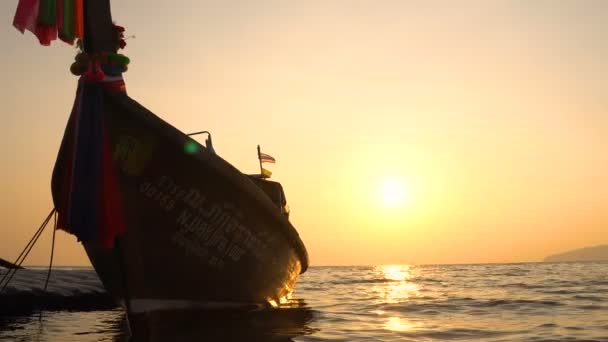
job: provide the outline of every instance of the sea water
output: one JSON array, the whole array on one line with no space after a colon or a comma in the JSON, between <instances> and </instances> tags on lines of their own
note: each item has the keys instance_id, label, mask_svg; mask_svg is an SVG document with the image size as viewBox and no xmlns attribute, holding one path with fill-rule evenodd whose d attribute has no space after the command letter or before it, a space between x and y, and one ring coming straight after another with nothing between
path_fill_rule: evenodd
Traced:
<instances>
[{"instance_id":1,"label":"sea water","mask_svg":"<svg viewBox=\"0 0 608 342\"><path fill-rule=\"evenodd\" d=\"M155 338L160 341L436 341L454 340L463 341L608 341L608 263L524 263L516 264L354 266L350 267L312 267L300 278L292 299L278 309L239 315L190 315L178 318L179 324L167 322L163 329L165 336ZM46 310L1 317L0 322L0 340L32 341L129 341L129 330L122 310L104 305L97 309L94 305L86 309Z\"/></svg>"}]
</instances>

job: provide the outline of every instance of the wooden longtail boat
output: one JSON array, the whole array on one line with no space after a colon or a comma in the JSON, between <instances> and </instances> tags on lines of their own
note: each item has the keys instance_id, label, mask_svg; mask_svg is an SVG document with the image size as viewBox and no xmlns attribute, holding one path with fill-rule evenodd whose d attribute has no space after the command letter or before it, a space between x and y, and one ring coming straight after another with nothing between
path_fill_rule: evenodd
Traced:
<instances>
[{"instance_id":1,"label":"wooden longtail boat","mask_svg":"<svg viewBox=\"0 0 608 342\"><path fill-rule=\"evenodd\" d=\"M308 266L307 252L297 232L289 221L285 211L284 195L280 184L263 178L245 175L215 153L210 145L204 146L150 112L127 95L121 75L124 70L115 62L121 33L112 22L109 0L85 0L83 4L84 28L83 51L76 60L87 65L86 75L81 77L74 107L59 151L52 178L52 195L59 218L59 228L75 234L82 243L94 267L107 290L127 307L129 317L166 310L185 309L246 309L280 302L292 292L298 277Z\"/></svg>"}]
</instances>

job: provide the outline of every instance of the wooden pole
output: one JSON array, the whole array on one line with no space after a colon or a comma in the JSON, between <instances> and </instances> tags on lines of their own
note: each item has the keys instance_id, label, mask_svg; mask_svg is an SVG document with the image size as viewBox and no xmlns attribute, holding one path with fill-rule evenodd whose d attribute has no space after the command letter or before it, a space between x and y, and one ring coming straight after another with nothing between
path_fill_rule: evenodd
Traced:
<instances>
[{"instance_id":1,"label":"wooden pole","mask_svg":"<svg viewBox=\"0 0 608 342\"><path fill-rule=\"evenodd\" d=\"M116 52L118 44L118 37L113 25L111 11L110 0L89 0L84 2L84 13L85 29L83 42L86 53Z\"/></svg>"},{"instance_id":2,"label":"wooden pole","mask_svg":"<svg viewBox=\"0 0 608 342\"><path fill-rule=\"evenodd\" d=\"M257 145L258 161L259 159L260 172L261 178L265 178L263 171L262 161L261 156L261 149L259 144Z\"/></svg>"}]
</instances>

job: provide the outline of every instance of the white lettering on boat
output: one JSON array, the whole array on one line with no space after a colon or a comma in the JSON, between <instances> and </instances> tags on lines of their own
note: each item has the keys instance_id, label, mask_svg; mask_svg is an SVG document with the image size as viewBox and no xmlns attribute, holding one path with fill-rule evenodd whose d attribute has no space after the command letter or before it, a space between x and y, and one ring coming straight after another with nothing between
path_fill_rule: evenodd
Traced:
<instances>
[{"instance_id":1,"label":"white lettering on boat","mask_svg":"<svg viewBox=\"0 0 608 342\"><path fill-rule=\"evenodd\" d=\"M244 214L228 201L215 200L210 201L199 188L181 186L167 176L161 176L156 182L147 181L140 184L140 193L151 200L163 210L169 213L175 212L175 222L177 226L171 237L171 242L184 249L185 253L194 255L211 267L222 269L228 262L238 262L245 254L249 253L259 260L268 261L267 245L262 237L268 238L267 234L257 234L244 224Z\"/></svg>"}]
</instances>

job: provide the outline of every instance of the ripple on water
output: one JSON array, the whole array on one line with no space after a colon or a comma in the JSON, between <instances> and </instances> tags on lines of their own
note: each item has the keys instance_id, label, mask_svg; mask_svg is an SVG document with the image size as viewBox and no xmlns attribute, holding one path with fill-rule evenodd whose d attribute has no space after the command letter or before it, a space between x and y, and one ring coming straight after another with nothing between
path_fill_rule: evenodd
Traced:
<instances>
[{"instance_id":1,"label":"ripple on water","mask_svg":"<svg viewBox=\"0 0 608 342\"><path fill-rule=\"evenodd\" d=\"M293 297L304 299L294 311L279 311L246 317L183 317L178 314L165 318L162 325L156 325L156 332L174 337L179 336L186 340L249 340L253 339L275 341L371 341L469 340L488 341L608 341L608 325L607 286L608 264L581 263L573 264L447 265L418 266L398 265L370 267L312 267L300 279ZM96 309L92 311L45 311L41 322L36 313L3 319L0 323L0 339L23 341L38 340L120 341L128 336L124 316L120 310ZM167 322L175 319L179 330ZM73 274L64 274L67 278L74 279ZM90 279L86 286L95 287Z\"/></svg>"}]
</instances>

